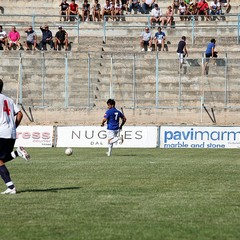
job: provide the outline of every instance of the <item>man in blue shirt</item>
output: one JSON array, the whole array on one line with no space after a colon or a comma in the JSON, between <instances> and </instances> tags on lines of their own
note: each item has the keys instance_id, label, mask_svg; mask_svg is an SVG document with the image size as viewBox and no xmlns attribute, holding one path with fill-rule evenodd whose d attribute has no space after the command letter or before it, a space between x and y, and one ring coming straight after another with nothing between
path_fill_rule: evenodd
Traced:
<instances>
[{"instance_id":1,"label":"man in blue shirt","mask_svg":"<svg viewBox=\"0 0 240 240\"><path fill-rule=\"evenodd\" d=\"M206 58L205 69L206 75L208 72L208 66L207 66L209 62L210 57L212 57L214 60L213 64L215 64L216 63L215 58L217 58L217 52L213 51L215 50L215 45L216 41L215 39L211 39L210 43L208 43L207 48L205 54Z\"/></svg>"},{"instance_id":2,"label":"man in blue shirt","mask_svg":"<svg viewBox=\"0 0 240 240\"><path fill-rule=\"evenodd\" d=\"M161 45L161 49L160 50L164 51L165 40L166 36L164 32L161 31L161 27L158 27L158 32L155 33L154 42L155 40L155 50L158 51L159 49L158 50L158 45Z\"/></svg>"},{"instance_id":3,"label":"man in blue shirt","mask_svg":"<svg viewBox=\"0 0 240 240\"><path fill-rule=\"evenodd\" d=\"M104 126L105 122L107 122L107 126L108 142L108 149L107 156L111 156L111 155L113 144L120 140L122 144L123 140L123 136L118 137L118 134L124 124L125 124L126 120L126 119L123 113L117 109L115 107L115 101L112 99L108 99L107 103L108 109L105 114L103 119L102 122L101 126ZM121 124L119 127L119 122L120 118L122 120Z\"/></svg>"}]
</instances>

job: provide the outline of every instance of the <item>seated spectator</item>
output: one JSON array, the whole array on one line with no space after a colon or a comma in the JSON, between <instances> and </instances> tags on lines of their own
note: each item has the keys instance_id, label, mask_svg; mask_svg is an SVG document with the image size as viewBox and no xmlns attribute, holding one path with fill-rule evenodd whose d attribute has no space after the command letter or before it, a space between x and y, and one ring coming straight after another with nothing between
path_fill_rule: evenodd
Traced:
<instances>
[{"instance_id":1,"label":"seated spectator","mask_svg":"<svg viewBox=\"0 0 240 240\"><path fill-rule=\"evenodd\" d=\"M192 1L188 4L187 8L187 12L189 22L195 14L196 16L196 6Z\"/></svg>"},{"instance_id":2,"label":"seated spectator","mask_svg":"<svg viewBox=\"0 0 240 240\"><path fill-rule=\"evenodd\" d=\"M36 50L37 41L37 37L36 33L33 29L31 25L25 32L27 34L27 38L25 43L26 49L27 50L29 50L33 45L33 50Z\"/></svg>"},{"instance_id":3,"label":"seated spectator","mask_svg":"<svg viewBox=\"0 0 240 240\"><path fill-rule=\"evenodd\" d=\"M4 50L7 50L8 41L6 32L2 30L4 29L2 27L0 24L0 46L3 50L3 46L4 46Z\"/></svg>"},{"instance_id":4,"label":"seated spectator","mask_svg":"<svg viewBox=\"0 0 240 240\"><path fill-rule=\"evenodd\" d=\"M106 21L108 21L109 16L112 16L112 10L111 12L112 7L109 0L106 0L104 7L103 5L102 16L102 17L104 21L104 16L108 16L106 18Z\"/></svg>"},{"instance_id":5,"label":"seated spectator","mask_svg":"<svg viewBox=\"0 0 240 240\"><path fill-rule=\"evenodd\" d=\"M76 19L76 15L78 18L79 14L78 9L78 4L75 3L75 0L72 0L71 4L69 6L68 11L69 19L70 21L74 21Z\"/></svg>"},{"instance_id":6,"label":"seated spectator","mask_svg":"<svg viewBox=\"0 0 240 240\"><path fill-rule=\"evenodd\" d=\"M154 37L155 49L157 51L159 51L158 45L161 45L160 52L161 50L164 51L165 39L166 37L164 36L166 36L164 32L161 31L161 27L158 27L158 31L156 32Z\"/></svg>"},{"instance_id":7,"label":"seated spectator","mask_svg":"<svg viewBox=\"0 0 240 240\"><path fill-rule=\"evenodd\" d=\"M208 3L204 0L200 0L202 1L198 2L197 7L197 15L204 15L206 17L206 21L210 20L209 19L208 12L209 8Z\"/></svg>"},{"instance_id":8,"label":"seated spectator","mask_svg":"<svg viewBox=\"0 0 240 240\"><path fill-rule=\"evenodd\" d=\"M11 49L15 44L19 49L20 51L21 45L21 44L19 40L20 40L20 35L18 31L17 31L15 26L12 26L11 30L8 35L9 43L9 49Z\"/></svg>"},{"instance_id":9,"label":"seated spectator","mask_svg":"<svg viewBox=\"0 0 240 240\"><path fill-rule=\"evenodd\" d=\"M89 21L90 19L89 20L90 10L90 3L89 5L88 0L84 0L84 3L82 5L82 19L83 23L85 21Z\"/></svg>"},{"instance_id":10,"label":"seated spectator","mask_svg":"<svg viewBox=\"0 0 240 240\"><path fill-rule=\"evenodd\" d=\"M61 50L61 47L64 46L65 46L65 51L69 50L68 49L68 35L66 31L62 29L62 26L60 26L58 27L59 31L56 33L55 38L54 50Z\"/></svg>"},{"instance_id":11,"label":"seated spectator","mask_svg":"<svg viewBox=\"0 0 240 240\"><path fill-rule=\"evenodd\" d=\"M173 13L172 6L169 6L166 12L165 17L164 15L161 19L162 26L166 27L168 25L171 27L173 23L174 18L173 17Z\"/></svg>"},{"instance_id":12,"label":"seated spectator","mask_svg":"<svg viewBox=\"0 0 240 240\"><path fill-rule=\"evenodd\" d=\"M140 45L142 49L142 51L145 51L145 46L148 46L148 51L152 51L152 35L150 31L149 33L149 29L150 28L146 27L144 32L141 33L140 38Z\"/></svg>"},{"instance_id":13,"label":"seated spectator","mask_svg":"<svg viewBox=\"0 0 240 240\"><path fill-rule=\"evenodd\" d=\"M93 17L93 21L101 21L101 6L98 1L99 0L95 0L95 2L93 8L93 14L92 12Z\"/></svg>"},{"instance_id":14,"label":"seated spectator","mask_svg":"<svg viewBox=\"0 0 240 240\"><path fill-rule=\"evenodd\" d=\"M143 0L142 8L142 12L145 14L147 14L153 9L155 4L155 0Z\"/></svg>"},{"instance_id":15,"label":"seated spectator","mask_svg":"<svg viewBox=\"0 0 240 240\"><path fill-rule=\"evenodd\" d=\"M173 0L172 8L175 14L178 14L179 12L179 10L180 0Z\"/></svg>"},{"instance_id":16,"label":"seated spectator","mask_svg":"<svg viewBox=\"0 0 240 240\"><path fill-rule=\"evenodd\" d=\"M221 4L221 8L223 13L229 13L231 9L230 0L219 0Z\"/></svg>"},{"instance_id":17,"label":"seated spectator","mask_svg":"<svg viewBox=\"0 0 240 240\"><path fill-rule=\"evenodd\" d=\"M187 6L184 1L182 1L179 6L179 11L180 19L181 21L185 20L186 22L187 18Z\"/></svg>"},{"instance_id":18,"label":"seated spectator","mask_svg":"<svg viewBox=\"0 0 240 240\"><path fill-rule=\"evenodd\" d=\"M47 50L46 45L49 44L51 48L53 48L53 44L52 33L49 29L48 25L45 25L43 28L41 25L40 29L42 32L42 39L40 43L40 46L41 50Z\"/></svg>"},{"instance_id":19,"label":"seated spectator","mask_svg":"<svg viewBox=\"0 0 240 240\"><path fill-rule=\"evenodd\" d=\"M141 5L140 4L140 0L130 0L129 8L129 12L132 13L133 10L135 14L137 12L142 12Z\"/></svg>"},{"instance_id":20,"label":"seated spectator","mask_svg":"<svg viewBox=\"0 0 240 240\"><path fill-rule=\"evenodd\" d=\"M116 0L115 9L114 16L117 22L118 21L122 21L122 18L116 16L120 16L123 15L122 10L122 6L120 2L120 0Z\"/></svg>"},{"instance_id":21,"label":"seated spectator","mask_svg":"<svg viewBox=\"0 0 240 240\"><path fill-rule=\"evenodd\" d=\"M123 15L125 10L127 13L129 9L128 10L129 0L121 0L122 9Z\"/></svg>"},{"instance_id":22,"label":"seated spectator","mask_svg":"<svg viewBox=\"0 0 240 240\"><path fill-rule=\"evenodd\" d=\"M216 15L221 15L221 6L220 2L216 1L218 0L214 0L210 3L209 8L209 12L210 16L215 16L216 18ZM212 20L215 20L213 17ZM219 18L218 19L219 21Z\"/></svg>"},{"instance_id":23,"label":"seated spectator","mask_svg":"<svg viewBox=\"0 0 240 240\"><path fill-rule=\"evenodd\" d=\"M161 10L158 6L158 4L155 4L155 5L151 12L152 17L151 17L150 22L151 26L153 23L158 23L160 25L162 15L162 11Z\"/></svg>"},{"instance_id":24,"label":"seated spectator","mask_svg":"<svg viewBox=\"0 0 240 240\"><path fill-rule=\"evenodd\" d=\"M63 17L64 21L67 21L68 19L68 13L69 3L67 3L67 0L62 0L62 1L59 6L60 8L60 12L61 18L60 16L60 21L61 21Z\"/></svg>"}]
</instances>

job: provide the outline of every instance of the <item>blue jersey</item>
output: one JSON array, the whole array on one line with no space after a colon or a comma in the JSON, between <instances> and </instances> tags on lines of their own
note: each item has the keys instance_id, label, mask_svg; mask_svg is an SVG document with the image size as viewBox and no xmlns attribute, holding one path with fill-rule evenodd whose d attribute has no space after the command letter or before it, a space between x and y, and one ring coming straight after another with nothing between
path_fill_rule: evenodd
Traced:
<instances>
[{"instance_id":1,"label":"blue jersey","mask_svg":"<svg viewBox=\"0 0 240 240\"><path fill-rule=\"evenodd\" d=\"M211 42L207 45L206 54L212 54L212 47L214 49L215 48L215 44Z\"/></svg>"},{"instance_id":2,"label":"blue jersey","mask_svg":"<svg viewBox=\"0 0 240 240\"><path fill-rule=\"evenodd\" d=\"M161 31L162 32L156 32L155 35L156 39L161 40L165 37L165 33Z\"/></svg>"},{"instance_id":3,"label":"blue jersey","mask_svg":"<svg viewBox=\"0 0 240 240\"><path fill-rule=\"evenodd\" d=\"M118 110L115 108L109 108L111 109L107 110L104 116L107 120L107 129L110 130L118 130L119 128L119 119L124 117L122 113Z\"/></svg>"}]
</instances>

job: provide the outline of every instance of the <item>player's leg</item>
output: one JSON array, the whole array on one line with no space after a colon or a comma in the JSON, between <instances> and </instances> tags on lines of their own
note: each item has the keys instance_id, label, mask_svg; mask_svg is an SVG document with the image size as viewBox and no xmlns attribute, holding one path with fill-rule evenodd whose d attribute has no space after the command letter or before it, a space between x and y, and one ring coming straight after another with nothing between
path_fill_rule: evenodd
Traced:
<instances>
[{"instance_id":1,"label":"player's leg","mask_svg":"<svg viewBox=\"0 0 240 240\"><path fill-rule=\"evenodd\" d=\"M16 190L14 185L11 179L10 174L5 164L5 162L12 160L14 158L11 154L12 151L14 146L15 140L16 139L6 139L0 138L0 175L7 187L7 189L3 192L0 193L3 194L16 194Z\"/></svg>"}]
</instances>

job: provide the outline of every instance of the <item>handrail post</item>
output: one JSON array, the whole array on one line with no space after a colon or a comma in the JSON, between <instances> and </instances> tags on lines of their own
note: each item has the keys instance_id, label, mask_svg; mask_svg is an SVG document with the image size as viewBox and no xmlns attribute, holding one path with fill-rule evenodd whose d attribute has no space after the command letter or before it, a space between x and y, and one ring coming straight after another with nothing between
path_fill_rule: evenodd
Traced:
<instances>
[{"instance_id":1,"label":"handrail post","mask_svg":"<svg viewBox=\"0 0 240 240\"><path fill-rule=\"evenodd\" d=\"M192 45L194 45L195 41L195 16L192 16Z\"/></svg>"},{"instance_id":2,"label":"handrail post","mask_svg":"<svg viewBox=\"0 0 240 240\"><path fill-rule=\"evenodd\" d=\"M104 16L103 27L103 43L106 43L106 16Z\"/></svg>"},{"instance_id":3,"label":"handrail post","mask_svg":"<svg viewBox=\"0 0 240 240\"><path fill-rule=\"evenodd\" d=\"M33 15L32 16L32 27L34 31L35 29L35 17L37 16Z\"/></svg>"},{"instance_id":4,"label":"handrail post","mask_svg":"<svg viewBox=\"0 0 240 240\"><path fill-rule=\"evenodd\" d=\"M80 44L80 20L78 17L77 26L77 34L78 44Z\"/></svg>"},{"instance_id":5,"label":"handrail post","mask_svg":"<svg viewBox=\"0 0 240 240\"><path fill-rule=\"evenodd\" d=\"M134 53L133 55L133 109L135 109L136 105L136 57Z\"/></svg>"},{"instance_id":6,"label":"handrail post","mask_svg":"<svg viewBox=\"0 0 240 240\"><path fill-rule=\"evenodd\" d=\"M91 83L91 77L90 72L91 68L90 70L90 65L91 61L90 63L91 58L90 57L90 53L88 53L88 106L89 110L91 106L90 107L90 102L91 96L90 98L91 91L90 93Z\"/></svg>"},{"instance_id":7,"label":"handrail post","mask_svg":"<svg viewBox=\"0 0 240 240\"><path fill-rule=\"evenodd\" d=\"M238 24L237 37L237 44L239 44L239 40L240 30L240 15L238 12Z\"/></svg>"},{"instance_id":8,"label":"handrail post","mask_svg":"<svg viewBox=\"0 0 240 240\"><path fill-rule=\"evenodd\" d=\"M66 52L65 59L65 108L68 108L68 82L69 84L68 77L68 57Z\"/></svg>"},{"instance_id":9,"label":"handrail post","mask_svg":"<svg viewBox=\"0 0 240 240\"><path fill-rule=\"evenodd\" d=\"M156 103L155 101L156 109L158 109L158 101L159 101L158 97L159 93L158 89L159 87L158 83L159 73L158 67L159 65L158 53L157 51L156 58L156 74L155 72L156 80L156 84L155 82L156 86L155 84L156 88L156 101L155 99Z\"/></svg>"}]
</instances>

